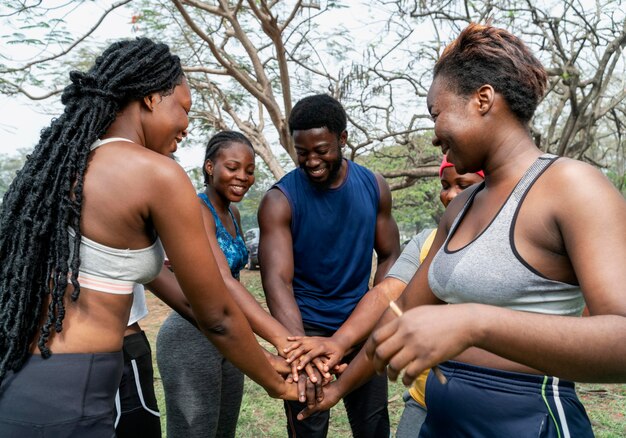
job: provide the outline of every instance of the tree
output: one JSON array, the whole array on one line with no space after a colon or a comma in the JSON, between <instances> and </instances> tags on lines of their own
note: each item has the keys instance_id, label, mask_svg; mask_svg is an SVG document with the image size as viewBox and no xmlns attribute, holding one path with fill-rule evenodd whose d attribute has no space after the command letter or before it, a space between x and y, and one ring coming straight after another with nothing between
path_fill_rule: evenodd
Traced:
<instances>
[{"instance_id":1,"label":"tree","mask_svg":"<svg viewBox=\"0 0 626 438\"><path fill-rule=\"evenodd\" d=\"M626 46L626 13L621 1L606 0L593 2L566 0L539 2L512 0L496 2L488 0L467 2L463 1L437 0L429 2L400 0L395 2L397 9L394 16L407 21L420 24L428 22L444 36L457 33L471 21L483 22L489 18L494 24L508 29L523 39L540 58L546 67L549 77L548 91L531 124L531 131L537 145L544 151L583 160L606 170L618 187L622 187L625 173L625 153L626 87L624 82L626 67L623 51ZM431 44L436 48L445 42L437 37Z\"/></svg>"},{"instance_id":2,"label":"tree","mask_svg":"<svg viewBox=\"0 0 626 438\"><path fill-rule=\"evenodd\" d=\"M626 174L624 155L624 119L626 99L623 51L626 40L626 19L619 1L599 0L593 4L571 0L537 3L524 0L508 0L503 2L436 0L430 2L401 0L349 3L360 12L354 14L346 2L327 0L322 2L250 0L174 0L168 1L124 0L102 9L101 16L128 6L134 8L130 18L138 33L167 41L182 58L195 97L194 122L200 133L230 128L245 132L275 179L285 174L280 155L296 158L286 122L294 101L308 94L325 91L340 99L348 111L350 135L346 155L353 159L373 154L381 148L396 146L393 163L382 171L393 191L410 187L422 178L435 176L440 158L423 152L423 143L415 141L432 129L424 103L433 65L446 42L469 22L491 20L496 25L508 28L528 42L547 67L550 77L550 88L531 126L532 134L542 150L585 160L606 170L617 184ZM45 47L59 44L59 49L26 63L1 65L0 93L24 93L38 99L59 91L48 83L49 92L34 95L28 87L46 85L45 78L63 70L58 62L70 60L70 66L79 64L78 50L85 45L92 29L75 38L61 27L64 21L45 26L40 18L45 12L42 2L12 6L5 1L3 15L23 24L16 35L3 36L3 41ZM82 2L67 0L70 8L85 7ZM97 28L102 20L93 17L93 28ZM36 37L28 37L33 29L39 32Z\"/></svg>"}]
</instances>

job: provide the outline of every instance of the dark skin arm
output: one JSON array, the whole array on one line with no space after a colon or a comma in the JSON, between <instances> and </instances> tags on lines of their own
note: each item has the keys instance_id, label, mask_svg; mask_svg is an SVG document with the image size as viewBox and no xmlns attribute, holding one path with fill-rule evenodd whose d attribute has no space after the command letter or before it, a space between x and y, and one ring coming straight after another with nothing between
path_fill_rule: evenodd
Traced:
<instances>
[{"instance_id":1,"label":"dark skin arm","mask_svg":"<svg viewBox=\"0 0 626 438\"><path fill-rule=\"evenodd\" d=\"M167 157L159 157L160 164L151 168L153 177L145 195L147 197L148 215L151 219L157 232L176 271L176 277L191 307L199 328L229 360L255 381L265 387L270 395L284 397L295 398L295 387L286 384L267 361L244 316L230 296L223 281L204 228L201 212L198 206L195 191L183 169Z\"/></svg>"},{"instance_id":2,"label":"dark skin arm","mask_svg":"<svg viewBox=\"0 0 626 438\"><path fill-rule=\"evenodd\" d=\"M304 335L304 330L301 315L294 296L292 286L294 271L291 230L290 231L291 211L287 198L278 189L271 189L265 194L259 207L258 217L260 230L259 257L263 287L267 298L267 304L272 315L293 335Z\"/></svg>"},{"instance_id":3,"label":"dark skin arm","mask_svg":"<svg viewBox=\"0 0 626 438\"><path fill-rule=\"evenodd\" d=\"M397 259L400 254L400 250L399 233L397 225L392 215L392 199L389 187L385 179L379 174L375 174L380 192L379 207L376 222L374 249L377 255L377 267L374 279L374 286L382 281Z\"/></svg>"},{"instance_id":4,"label":"dark skin arm","mask_svg":"<svg viewBox=\"0 0 626 438\"><path fill-rule=\"evenodd\" d=\"M356 322L362 324L359 329L355 329L354 334L347 336L360 336L360 330L364 330L369 325L373 325L375 330L398 318L389 307L389 298L397 294L395 301L401 309L422 305L442 304L442 302L435 297L428 286L427 275L431 260L443 243L447 234L448 221L446 221L446 216L454 218L458 210L451 204L441 222L436 236L428 255L418 269L415 275L406 287L400 290L397 283L389 285L392 292L378 286L386 286L387 280L394 280L405 285L398 280L388 278L371 290L368 294L375 292L364 303L359 312L353 312ZM338 379L325 387L325 396L323 401L314 406L309 406L298 415L298 419L303 419L316 412L330 409L349 393L369 381L376 372L372 358L365 353L373 344L371 336L365 345ZM377 312L376 316L381 315L379 320L371 318L375 322L367 321L366 310Z\"/></svg>"},{"instance_id":5,"label":"dark skin arm","mask_svg":"<svg viewBox=\"0 0 626 438\"><path fill-rule=\"evenodd\" d=\"M264 310L256 300L237 279L233 278L227 261L217 242L215 221L209 210L204 205L203 201L199 200L201 207L204 224L207 235L212 248L215 254L218 266L231 295L248 320L254 332L275 346L280 354L284 354L282 350L286 344L289 333L286 328ZM239 212L234 206L230 206L238 223L239 221ZM241 224L239 223L239 229L241 229Z\"/></svg>"},{"instance_id":6,"label":"dark skin arm","mask_svg":"<svg viewBox=\"0 0 626 438\"><path fill-rule=\"evenodd\" d=\"M267 300L267 304L272 316L278 320L292 335L304 335L304 330L301 315L293 293L292 284L294 271L291 230L291 208L285 196L278 189L271 189L265 195L259 207L258 218L260 230L259 251L259 258L262 282ZM311 382L318 384L318 401L323 397L320 386L322 382L321 376L307 364L304 368ZM296 373L293 378L300 383L299 388L300 400L304 402L304 395L306 379L300 379ZM330 377L320 359L314 363L318 369L323 371L326 378ZM313 392L309 387L308 392Z\"/></svg>"}]
</instances>

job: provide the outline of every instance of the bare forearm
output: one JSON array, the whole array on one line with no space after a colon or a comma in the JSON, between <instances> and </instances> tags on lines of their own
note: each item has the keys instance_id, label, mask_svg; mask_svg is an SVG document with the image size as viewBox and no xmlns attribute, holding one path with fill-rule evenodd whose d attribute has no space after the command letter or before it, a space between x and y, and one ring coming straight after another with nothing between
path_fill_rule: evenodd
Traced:
<instances>
[{"instance_id":1,"label":"bare forearm","mask_svg":"<svg viewBox=\"0 0 626 438\"><path fill-rule=\"evenodd\" d=\"M474 345L498 355L549 374L576 381L587 382L626 382L626 317L614 315L603 315L581 318L542 315L497 308L489 306L477 305L478 313L474 313L474 319L480 322L479 338Z\"/></svg>"},{"instance_id":2,"label":"bare forearm","mask_svg":"<svg viewBox=\"0 0 626 438\"><path fill-rule=\"evenodd\" d=\"M342 373L337 382L341 396L343 397L369 381L375 374L375 370L372 363L365 353L365 349L361 349L355 358L350 363L343 373Z\"/></svg>"},{"instance_id":3,"label":"bare forearm","mask_svg":"<svg viewBox=\"0 0 626 438\"><path fill-rule=\"evenodd\" d=\"M228 282L227 285L236 303L240 307L247 319L253 331L267 341L271 343L278 348L282 348L287 341L287 336L291 335L283 325L266 312L251 294L237 281L233 279L232 282Z\"/></svg>"},{"instance_id":4,"label":"bare forearm","mask_svg":"<svg viewBox=\"0 0 626 438\"><path fill-rule=\"evenodd\" d=\"M190 305L181 288L174 274L167 269L164 265L161 271L157 277L152 281L145 285L151 292L193 325L197 327L196 321Z\"/></svg>"},{"instance_id":5,"label":"bare forearm","mask_svg":"<svg viewBox=\"0 0 626 438\"><path fill-rule=\"evenodd\" d=\"M272 316L293 336L300 336L304 335L303 325L300 311L298 307L291 287L286 282L279 279L272 278L268 274L263 283L268 307Z\"/></svg>"},{"instance_id":6,"label":"bare forearm","mask_svg":"<svg viewBox=\"0 0 626 438\"><path fill-rule=\"evenodd\" d=\"M385 277L397 259L399 254L394 253L384 257L379 256L376 271L374 278L373 284L377 285L383 281L384 281Z\"/></svg>"},{"instance_id":7,"label":"bare forearm","mask_svg":"<svg viewBox=\"0 0 626 438\"><path fill-rule=\"evenodd\" d=\"M255 339L245 318L239 309L230 308L226 311L218 326L208 326L200 322L201 329L227 359L253 380L265 388L271 396L279 396L279 389L284 386L281 378L274 370L266 358L263 351Z\"/></svg>"},{"instance_id":8,"label":"bare forearm","mask_svg":"<svg viewBox=\"0 0 626 438\"><path fill-rule=\"evenodd\" d=\"M388 307L390 301L397 299L400 296L406 285L400 280L393 278L387 278L366 293L350 316L332 337L334 340L347 349L365 340L376 326L378 320Z\"/></svg>"}]
</instances>

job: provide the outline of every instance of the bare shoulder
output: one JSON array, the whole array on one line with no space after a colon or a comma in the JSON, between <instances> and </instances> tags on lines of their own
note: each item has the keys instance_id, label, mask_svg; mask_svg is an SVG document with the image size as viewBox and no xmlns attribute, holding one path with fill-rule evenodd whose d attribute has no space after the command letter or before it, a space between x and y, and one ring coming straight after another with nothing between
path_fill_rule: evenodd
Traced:
<instances>
[{"instance_id":1,"label":"bare shoulder","mask_svg":"<svg viewBox=\"0 0 626 438\"><path fill-rule=\"evenodd\" d=\"M266 230L278 224L283 225L288 225L291 220L291 207L286 195L276 188L271 188L266 192L261 201L258 212L258 217L259 225L262 230Z\"/></svg>"},{"instance_id":2,"label":"bare shoulder","mask_svg":"<svg viewBox=\"0 0 626 438\"><path fill-rule=\"evenodd\" d=\"M282 191L277 188L270 188L264 195L261 201L259 208L259 215L263 212L269 212L275 209L286 209L290 210L289 202L286 196Z\"/></svg>"},{"instance_id":3,"label":"bare shoulder","mask_svg":"<svg viewBox=\"0 0 626 438\"><path fill-rule=\"evenodd\" d=\"M540 189L546 200L551 198L551 203L567 211L572 208L587 209L597 206L603 209L617 207L626 207L626 202L624 198L606 176L598 169L586 163L577 160L566 158L559 158L546 170Z\"/></svg>"},{"instance_id":4,"label":"bare shoulder","mask_svg":"<svg viewBox=\"0 0 626 438\"><path fill-rule=\"evenodd\" d=\"M389 185L387 181L382 174L381 174L377 172L373 172L377 182L381 196L381 197L385 195L390 195L390 189Z\"/></svg>"}]
</instances>

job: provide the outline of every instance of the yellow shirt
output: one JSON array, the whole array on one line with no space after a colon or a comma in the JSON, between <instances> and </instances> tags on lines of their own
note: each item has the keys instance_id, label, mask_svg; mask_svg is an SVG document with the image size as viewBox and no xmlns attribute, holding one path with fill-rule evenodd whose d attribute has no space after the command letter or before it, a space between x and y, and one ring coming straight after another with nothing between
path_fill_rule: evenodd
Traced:
<instances>
[{"instance_id":1,"label":"yellow shirt","mask_svg":"<svg viewBox=\"0 0 626 438\"><path fill-rule=\"evenodd\" d=\"M410 389L409 388L409 393L414 400L422 406L426 407L425 398L425 386L426 382L430 369L427 369L422 372L414 382ZM421 249L419 259L421 264L426 257L432 245L434 238L436 234L436 229L434 229L429 235L426 239Z\"/></svg>"}]
</instances>

